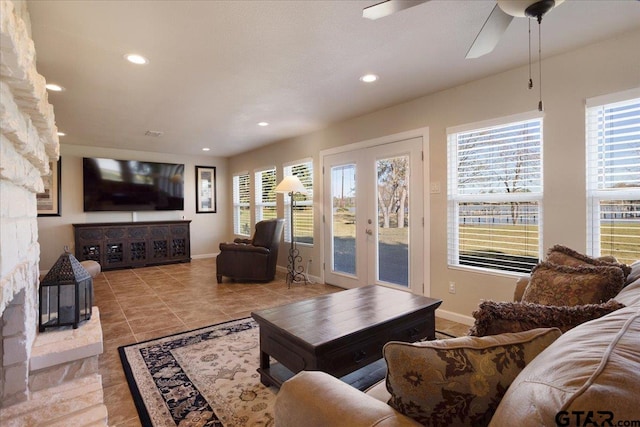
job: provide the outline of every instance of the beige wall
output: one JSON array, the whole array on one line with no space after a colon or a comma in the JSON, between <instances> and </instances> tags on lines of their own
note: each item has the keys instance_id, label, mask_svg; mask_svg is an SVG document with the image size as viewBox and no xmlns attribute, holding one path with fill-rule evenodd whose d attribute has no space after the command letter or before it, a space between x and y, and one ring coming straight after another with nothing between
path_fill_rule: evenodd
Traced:
<instances>
[{"instance_id":1,"label":"beige wall","mask_svg":"<svg viewBox=\"0 0 640 427\"><path fill-rule=\"evenodd\" d=\"M135 214L136 221L155 220L178 220L184 218L191 221L191 257L207 257L218 253L218 244L228 236L228 225L231 221L228 210L230 185L227 179L227 159L208 156L192 156L133 151L61 144L62 169L61 174L62 187L61 208L62 215L58 217L38 217L39 238L41 251L40 270L48 270L63 251L65 244L74 249L73 223L133 221L132 212L84 212L82 190L82 157L101 157L162 162L185 163L185 211L149 212L139 212ZM212 166L216 167L217 185L217 213L195 214L195 165Z\"/></svg>"},{"instance_id":2,"label":"beige wall","mask_svg":"<svg viewBox=\"0 0 640 427\"><path fill-rule=\"evenodd\" d=\"M440 312L454 319L467 320L481 299L508 300L513 296L514 275L483 273L466 269L455 269L447 267L446 128L535 110L537 106L537 90L527 91L527 67L522 67L333 125L321 131L288 140L231 158L229 162L229 173L248 171L267 165L277 165L278 179L282 178L282 164L306 157L314 158L316 189L320 184L319 157L322 150L425 127L429 128L429 153L425 155L429 163L429 181L441 183L441 194L424 194L431 199L427 222L430 226L431 241L425 244L425 261L430 260L430 277L425 277L431 296L444 299ZM544 188L543 245L545 249L554 244L561 243L582 251L586 249L584 106L586 98L629 89L640 86L640 63L637 52L640 41L640 30L613 39L543 60L543 96L545 108L544 129ZM312 248L302 248L303 264L311 256L314 261L310 274L320 276L321 255L318 243ZM321 214L315 216L315 242L320 240ZM449 281L456 281L458 291L453 295L447 291ZM287 265L283 253L279 265ZM224 210L231 210L231 203Z\"/></svg>"}]
</instances>

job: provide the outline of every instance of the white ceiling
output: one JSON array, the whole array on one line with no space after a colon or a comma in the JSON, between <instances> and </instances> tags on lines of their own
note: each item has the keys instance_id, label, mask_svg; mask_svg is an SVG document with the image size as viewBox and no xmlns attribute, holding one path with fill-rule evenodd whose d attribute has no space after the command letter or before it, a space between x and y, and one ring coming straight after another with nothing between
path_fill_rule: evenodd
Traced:
<instances>
[{"instance_id":1,"label":"white ceiling","mask_svg":"<svg viewBox=\"0 0 640 427\"><path fill-rule=\"evenodd\" d=\"M217 1L33 1L28 2L37 57L37 69L48 81L62 85L66 90L60 93L49 92L49 101L54 105L57 126L68 135L61 138L62 143L203 156L202 147L212 148L208 155L229 156L289 137L309 133L336 122L528 63L527 18L515 18L494 52L476 60L464 60L465 54L495 4L494 0L440 1L434 0L373 22L362 18L362 8L379 0ZM567 0L542 19L544 57L640 28L640 1ZM147 66L134 66L123 59L124 53L139 52L151 60ZM381 76L375 84L361 83L358 77L369 72ZM146 130L161 131L163 136L155 138L144 135ZM271 123L268 127L256 126L261 120Z\"/></svg>"}]
</instances>

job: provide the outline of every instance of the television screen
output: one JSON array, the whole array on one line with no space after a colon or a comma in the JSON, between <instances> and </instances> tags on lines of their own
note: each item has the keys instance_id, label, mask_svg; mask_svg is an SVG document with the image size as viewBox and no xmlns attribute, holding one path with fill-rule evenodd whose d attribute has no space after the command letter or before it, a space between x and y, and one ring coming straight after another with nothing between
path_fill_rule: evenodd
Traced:
<instances>
[{"instance_id":1,"label":"television screen","mask_svg":"<svg viewBox=\"0 0 640 427\"><path fill-rule=\"evenodd\" d=\"M139 211L184 210L184 164L159 163L133 160L120 160L104 158L83 158L83 185L84 211Z\"/></svg>"}]
</instances>

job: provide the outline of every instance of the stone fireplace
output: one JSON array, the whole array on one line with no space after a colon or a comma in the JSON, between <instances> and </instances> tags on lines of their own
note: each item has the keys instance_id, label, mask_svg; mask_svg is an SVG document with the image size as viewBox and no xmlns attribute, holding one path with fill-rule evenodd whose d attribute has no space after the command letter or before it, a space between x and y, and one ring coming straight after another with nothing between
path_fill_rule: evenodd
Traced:
<instances>
[{"instance_id":1,"label":"stone fireplace","mask_svg":"<svg viewBox=\"0 0 640 427\"><path fill-rule=\"evenodd\" d=\"M44 190L42 176L49 174L49 161L59 157L59 144L52 106L48 102L45 80L36 70L35 49L30 33L30 21L25 1L0 0L0 35L1 39L0 86L0 303L0 426L42 425L106 425L107 421L98 366L98 356L102 351L102 335L98 312L76 330L69 328L38 334L38 294L40 247L38 241L36 194Z\"/></svg>"}]
</instances>

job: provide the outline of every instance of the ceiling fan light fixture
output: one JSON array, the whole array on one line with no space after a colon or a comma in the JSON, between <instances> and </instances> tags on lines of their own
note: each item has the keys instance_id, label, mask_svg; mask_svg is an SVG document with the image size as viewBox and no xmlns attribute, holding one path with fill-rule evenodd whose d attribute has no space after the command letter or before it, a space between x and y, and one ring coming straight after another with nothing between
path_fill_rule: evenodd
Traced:
<instances>
[{"instance_id":1,"label":"ceiling fan light fixture","mask_svg":"<svg viewBox=\"0 0 640 427\"><path fill-rule=\"evenodd\" d=\"M558 6L565 0L497 0L498 6L507 14L516 17L521 17L536 18L543 15L553 8Z\"/></svg>"}]
</instances>

